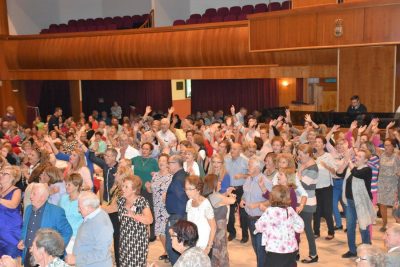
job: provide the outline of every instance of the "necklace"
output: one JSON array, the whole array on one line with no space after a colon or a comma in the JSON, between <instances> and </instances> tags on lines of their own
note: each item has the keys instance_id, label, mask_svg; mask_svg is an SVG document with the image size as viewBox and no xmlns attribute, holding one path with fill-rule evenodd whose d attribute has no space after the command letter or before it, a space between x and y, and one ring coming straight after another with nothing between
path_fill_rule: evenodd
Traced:
<instances>
[{"instance_id":1,"label":"necklace","mask_svg":"<svg viewBox=\"0 0 400 267\"><path fill-rule=\"evenodd\" d=\"M5 197L5 195L2 195L9 190L13 185L11 184L7 189L2 191L0 195L0 199L1 198Z\"/></svg>"}]
</instances>

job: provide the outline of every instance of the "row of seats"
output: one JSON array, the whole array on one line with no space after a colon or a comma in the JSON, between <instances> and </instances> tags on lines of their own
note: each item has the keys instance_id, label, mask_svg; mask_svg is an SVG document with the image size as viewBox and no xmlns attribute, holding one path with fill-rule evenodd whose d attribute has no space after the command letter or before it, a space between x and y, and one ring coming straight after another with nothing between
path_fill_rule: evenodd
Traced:
<instances>
[{"instance_id":1,"label":"row of seats","mask_svg":"<svg viewBox=\"0 0 400 267\"><path fill-rule=\"evenodd\" d=\"M175 26L179 25L194 24L203 23L218 22L231 21L242 20L246 20L248 14L260 13L274 11L282 10L286 10L291 8L291 1L284 1L282 4L278 2L273 2L268 5L265 3L261 3L254 6L252 5L246 5L242 7L238 6L229 7L222 7L217 9L213 8L209 8L202 14L193 14L186 20L175 20L173 24Z\"/></svg>"},{"instance_id":2,"label":"row of seats","mask_svg":"<svg viewBox=\"0 0 400 267\"><path fill-rule=\"evenodd\" d=\"M51 24L48 29L44 29L40 32L41 34L56 33L74 32L97 31L124 29L138 28L141 26L149 19L150 14L142 14L144 15L124 16L122 17L118 16L111 18L112 17L100 18L93 19L91 18L87 19L69 20L67 24Z\"/></svg>"}]
</instances>

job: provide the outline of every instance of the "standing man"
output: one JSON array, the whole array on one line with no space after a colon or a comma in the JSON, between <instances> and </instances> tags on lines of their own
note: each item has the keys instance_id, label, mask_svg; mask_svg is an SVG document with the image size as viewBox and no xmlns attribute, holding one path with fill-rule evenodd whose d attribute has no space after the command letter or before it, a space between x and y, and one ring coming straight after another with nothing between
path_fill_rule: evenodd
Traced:
<instances>
[{"instance_id":1,"label":"standing man","mask_svg":"<svg viewBox=\"0 0 400 267\"><path fill-rule=\"evenodd\" d=\"M97 196L93 192L85 191L80 194L78 200L78 207L84 219L78 230L73 249L73 254L68 255L66 259L66 263L80 267L112 267L112 260L110 248L113 240L113 227L111 222L107 213L100 208L100 202Z\"/></svg>"},{"instance_id":2,"label":"standing man","mask_svg":"<svg viewBox=\"0 0 400 267\"><path fill-rule=\"evenodd\" d=\"M47 184L37 183L33 185L31 196L30 194L31 204L26 209L22 230L21 239L18 245L18 249L23 250L22 261L25 267L29 267L32 266L30 261L31 257L30 249L33 243L37 231L41 228L50 228L56 230L62 237L65 244L68 244L73 232L66 218L64 209L47 202L49 195L49 189Z\"/></svg>"},{"instance_id":3,"label":"standing man","mask_svg":"<svg viewBox=\"0 0 400 267\"><path fill-rule=\"evenodd\" d=\"M185 180L188 174L183 170L183 165L184 159L179 155L174 155L169 158L168 163L170 171L173 175L172 180L167 190L166 197L166 209L169 215L167 222L167 226L165 230L166 242L166 248L170 262L173 266L175 264L179 256L179 254L172 249L171 237L169 230L178 220L182 219L186 219L186 204L188 200L185 190Z\"/></svg>"},{"instance_id":4,"label":"standing man","mask_svg":"<svg viewBox=\"0 0 400 267\"><path fill-rule=\"evenodd\" d=\"M347 113L350 118L351 122L355 120L359 121L360 123L365 117L366 112L367 114L367 107L361 103L358 95L355 95L351 97L351 105L348 107L347 112Z\"/></svg>"},{"instance_id":5,"label":"standing man","mask_svg":"<svg viewBox=\"0 0 400 267\"><path fill-rule=\"evenodd\" d=\"M242 197L243 193L243 186L248 176L248 160L241 156L242 146L238 143L233 143L230 152L230 156L225 157L225 165L231 179L230 184L234 189L233 193L236 194L236 203L230 206L230 211L227 229L229 233L228 240L231 241L236 238L235 219L235 211L239 208L240 226L242 230L242 236L241 243L246 243L249 237L248 232L248 226L247 217L244 208L240 207L238 207Z\"/></svg>"},{"instance_id":6,"label":"standing man","mask_svg":"<svg viewBox=\"0 0 400 267\"><path fill-rule=\"evenodd\" d=\"M262 234L260 233L254 234L256 221L259 219L263 212L260 207L265 201L260 185L261 181L270 192L272 191L272 184L268 180L262 173L263 166L264 166L263 162L255 158L251 158L248 163L249 177L243 186L243 197L241 201L240 206L245 209L246 214L247 212L249 229L251 234L251 239L252 245L256 255L257 261L257 267L264 267L266 263L266 255L265 246L262 246Z\"/></svg>"},{"instance_id":7,"label":"standing man","mask_svg":"<svg viewBox=\"0 0 400 267\"><path fill-rule=\"evenodd\" d=\"M50 132L53 130L55 130L57 133L62 134L61 129L60 131L59 126L60 122L59 119L62 115L62 111L61 107L56 107L55 110L54 114L51 116L48 122L48 132Z\"/></svg>"},{"instance_id":8,"label":"standing man","mask_svg":"<svg viewBox=\"0 0 400 267\"><path fill-rule=\"evenodd\" d=\"M170 128L170 124L169 119L165 118L163 118L162 120L161 118L160 129L157 133L158 138L163 142L163 148L170 147L177 144L177 139L175 135L169 128Z\"/></svg>"}]
</instances>

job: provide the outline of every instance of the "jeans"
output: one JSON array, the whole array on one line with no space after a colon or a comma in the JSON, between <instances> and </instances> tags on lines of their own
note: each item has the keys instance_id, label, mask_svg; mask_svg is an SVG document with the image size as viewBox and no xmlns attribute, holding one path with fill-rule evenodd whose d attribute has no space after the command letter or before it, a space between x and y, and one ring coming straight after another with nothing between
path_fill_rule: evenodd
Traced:
<instances>
[{"instance_id":1,"label":"jeans","mask_svg":"<svg viewBox=\"0 0 400 267\"><path fill-rule=\"evenodd\" d=\"M344 213L346 213L345 208L345 206L342 199L342 192L343 188L342 187L343 183L343 179L333 179L333 213L335 221L336 227L341 227L342 225L342 220L341 215L339 211L338 204L340 202L342 206Z\"/></svg>"},{"instance_id":2,"label":"jeans","mask_svg":"<svg viewBox=\"0 0 400 267\"><path fill-rule=\"evenodd\" d=\"M239 207L239 204L241 200L243 193L243 188L242 186L235 187L235 189L232 193L236 194L236 202L230 206L229 214L229 218L228 222L227 229L230 235L236 236L235 221L235 212L239 209L240 226L242 230L242 238L248 238L248 223L247 214L244 209L244 208Z\"/></svg>"},{"instance_id":3,"label":"jeans","mask_svg":"<svg viewBox=\"0 0 400 267\"><path fill-rule=\"evenodd\" d=\"M260 233L254 234L255 226L255 224L257 220L257 218L252 217L248 217L248 225L249 227L251 240L253 248L256 254L257 262L257 267L265 267L266 265L266 255L265 246L262 246L262 234Z\"/></svg>"},{"instance_id":4,"label":"jeans","mask_svg":"<svg viewBox=\"0 0 400 267\"><path fill-rule=\"evenodd\" d=\"M299 214L302 219L303 219L304 223L304 230L307 238L309 250L309 256L316 256L317 254L317 250L316 246L315 239L312 227L313 213L311 212L307 212L303 211Z\"/></svg>"},{"instance_id":5,"label":"jeans","mask_svg":"<svg viewBox=\"0 0 400 267\"><path fill-rule=\"evenodd\" d=\"M166 249L171 265L174 265L178 259L180 255L180 254L173 250L172 246L172 242L169 230L177 221L181 219L185 219L185 217L180 215L174 214L172 214L168 219L165 231L166 245Z\"/></svg>"},{"instance_id":6,"label":"jeans","mask_svg":"<svg viewBox=\"0 0 400 267\"><path fill-rule=\"evenodd\" d=\"M346 212L347 228L347 233L348 245L350 252L356 254L357 250L356 251L355 234L357 219L357 214L356 212L354 200L348 199L347 200ZM371 240L370 235L368 228L364 230L360 230L363 245L364 244L371 244Z\"/></svg>"}]
</instances>

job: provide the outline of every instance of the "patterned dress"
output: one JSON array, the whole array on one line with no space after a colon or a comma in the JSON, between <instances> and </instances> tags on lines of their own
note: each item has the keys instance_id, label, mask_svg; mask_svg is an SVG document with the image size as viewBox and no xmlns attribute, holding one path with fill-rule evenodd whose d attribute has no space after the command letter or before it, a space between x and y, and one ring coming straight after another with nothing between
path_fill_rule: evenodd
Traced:
<instances>
[{"instance_id":1,"label":"patterned dress","mask_svg":"<svg viewBox=\"0 0 400 267\"><path fill-rule=\"evenodd\" d=\"M120 246L119 250L120 258L120 267L137 267L146 266L148 251L149 239L149 235L146 225L138 222L131 218L122 215L128 213L125 207L126 199L122 197L118 201L118 213L121 224L120 227ZM142 214L144 209L149 207L149 203L140 195L133 204L132 209L136 214Z\"/></svg>"},{"instance_id":2,"label":"patterned dress","mask_svg":"<svg viewBox=\"0 0 400 267\"><path fill-rule=\"evenodd\" d=\"M153 194L154 211L155 223L155 235L157 236L161 235L165 235L166 222L169 216L167 210L166 212L165 204L162 198L163 194L166 193L169 186L172 180L172 174L166 175L162 177L158 171L152 178L151 187Z\"/></svg>"},{"instance_id":3,"label":"patterned dress","mask_svg":"<svg viewBox=\"0 0 400 267\"><path fill-rule=\"evenodd\" d=\"M397 187L399 180L398 173L400 169L400 162L398 158L395 153L389 157L385 153L381 155L380 163L380 169L378 179L378 203L388 206L393 206L395 202Z\"/></svg>"}]
</instances>

